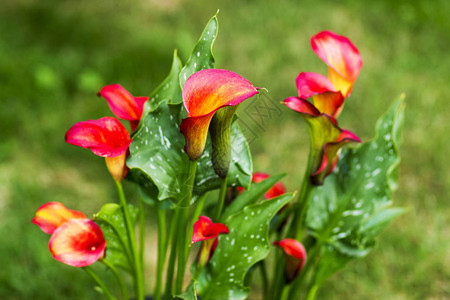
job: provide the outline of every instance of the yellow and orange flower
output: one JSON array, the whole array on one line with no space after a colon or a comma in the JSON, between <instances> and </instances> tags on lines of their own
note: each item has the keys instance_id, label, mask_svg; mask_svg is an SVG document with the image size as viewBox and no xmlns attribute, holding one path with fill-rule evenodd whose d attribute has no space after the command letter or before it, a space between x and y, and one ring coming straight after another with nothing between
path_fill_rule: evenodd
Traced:
<instances>
[{"instance_id":1,"label":"yellow and orange flower","mask_svg":"<svg viewBox=\"0 0 450 300\"><path fill-rule=\"evenodd\" d=\"M180 128L181 133L185 136L185 151L191 160L197 160L203 152L206 142L209 126L213 117L219 109L234 108L243 101L253 96L258 93L256 88L247 80L237 74L230 71L217 69L206 69L195 73L189 77L184 86L182 95L184 105L188 113L188 118L183 119ZM229 120L234 114L235 110L231 110L230 113Z\"/></svg>"},{"instance_id":2,"label":"yellow and orange flower","mask_svg":"<svg viewBox=\"0 0 450 300\"><path fill-rule=\"evenodd\" d=\"M41 206L38 210L32 222L40 227L46 233L51 234L49 245L49 249L55 259L68 265L76 267L84 267L92 264L105 255L106 241L100 228L96 223L86 217L86 215L79 211L67 209L64 205L58 202L50 202Z\"/></svg>"}]
</instances>

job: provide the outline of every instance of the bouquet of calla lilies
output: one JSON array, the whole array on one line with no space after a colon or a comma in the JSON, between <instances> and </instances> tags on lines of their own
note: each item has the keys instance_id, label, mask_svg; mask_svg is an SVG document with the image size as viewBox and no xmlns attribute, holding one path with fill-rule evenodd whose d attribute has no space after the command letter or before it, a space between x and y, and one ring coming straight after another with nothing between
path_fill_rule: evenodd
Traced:
<instances>
[{"instance_id":1,"label":"bouquet of calla lilies","mask_svg":"<svg viewBox=\"0 0 450 300\"><path fill-rule=\"evenodd\" d=\"M170 74L149 97L135 97L118 83L102 87L98 95L104 98L115 116L79 122L68 129L65 138L67 143L89 149L96 155L105 158L107 168L117 186L118 202L104 204L91 219L81 212L69 209L70 203L51 202L42 204L32 221L50 236L49 249L55 259L65 264L85 270L94 280L98 290L108 299L246 299L254 287L253 295L266 299L314 299L323 282L353 259L366 256L374 246L376 236L396 217L403 213L405 209L392 207L391 194L396 187L399 153L398 149L403 117L403 95L379 120L376 126L376 136L370 141L361 141L353 131L341 128L337 120L361 70L362 60L358 49L348 38L329 31L319 32L311 38L312 51L328 66L328 76L302 71L295 80L298 95L286 98L279 105L299 113L299 127L304 125L300 119L304 119L310 135L310 150L304 176L298 180L300 190L287 192L281 180L284 175L271 175L254 171L249 146L240 128L236 112L242 101L258 101L265 89L256 87L250 81L231 71L215 68L212 47L217 35L218 21L215 15L207 25L186 64L182 63L175 50ZM157 215L157 253L147 253L144 249L147 205ZM104 264L117 280L117 285L110 287L91 265L98 262ZM134 183L139 195L137 203L130 203L122 186L124 180ZM144 273L144 255L154 255L156 269ZM294 79L285 86L293 87Z\"/></svg>"}]
</instances>

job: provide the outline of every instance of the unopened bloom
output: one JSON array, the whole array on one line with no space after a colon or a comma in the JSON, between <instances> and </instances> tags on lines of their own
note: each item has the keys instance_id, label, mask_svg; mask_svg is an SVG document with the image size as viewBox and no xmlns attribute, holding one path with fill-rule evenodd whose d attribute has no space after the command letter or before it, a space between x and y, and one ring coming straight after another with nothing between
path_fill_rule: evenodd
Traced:
<instances>
[{"instance_id":1,"label":"unopened bloom","mask_svg":"<svg viewBox=\"0 0 450 300\"><path fill-rule=\"evenodd\" d=\"M286 281L288 283L292 282L296 277L304 266L307 258L306 251L304 247L301 243L296 240L292 239L285 239L280 241L276 241L272 244L279 246L284 252L286 259L285 271Z\"/></svg>"},{"instance_id":2,"label":"unopened bloom","mask_svg":"<svg viewBox=\"0 0 450 300\"><path fill-rule=\"evenodd\" d=\"M229 232L228 227L221 223L213 223L211 219L205 216L199 216L199 219L194 223L193 230L193 234L191 242L191 245L197 242L202 241L201 248L197 259L199 266L204 266L212 256L218 243L218 238L219 234L228 234Z\"/></svg>"},{"instance_id":3,"label":"unopened bloom","mask_svg":"<svg viewBox=\"0 0 450 300\"><path fill-rule=\"evenodd\" d=\"M33 223L37 224L43 231L51 235L49 243L49 249L55 259L68 265L79 267L83 267L92 264L105 255L106 242L100 228L96 223L89 219L81 212L68 209L62 204L58 202L51 202L41 206L33 219Z\"/></svg>"},{"instance_id":4,"label":"unopened bloom","mask_svg":"<svg viewBox=\"0 0 450 300\"><path fill-rule=\"evenodd\" d=\"M231 150L230 147L230 125L238 104L258 93L256 88L247 80L237 74L230 71L217 69L206 69L195 73L189 77L184 86L182 95L184 105L188 113L188 118L183 119L180 128L181 133L185 136L185 151L191 160L196 160L200 157L204 150L209 129L211 134L213 153L212 159L214 168L217 174L222 177L226 176L228 170Z\"/></svg>"},{"instance_id":5,"label":"unopened bloom","mask_svg":"<svg viewBox=\"0 0 450 300\"><path fill-rule=\"evenodd\" d=\"M310 133L312 146L312 150L311 181L315 184L320 186L323 182L325 177L333 171L338 159L339 150L346 144L352 142L361 142L359 138L353 133L338 126L336 120L328 115L320 112L315 106L306 100L296 97L290 97L284 100L284 104L290 108L300 113L304 118L308 125Z\"/></svg>"},{"instance_id":6,"label":"unopened bloom","mask_svg":"<svg viewBox=\"0 0 450 300\"><path fill-rule=\"evenodd\" d=\"M111 110L117 118L130 121L131 129L133 131L135 130L142 116L143 111L145 102L150 98L146 97L134 97L125 89L119 84L114 84L103 87L98 94L100 95L105 99L106 99Z\"/></svg>"},{"instance_id":7,"label":"unopened bloom","mask_svg":"<svg viewBox=\"0 0 450 300\"><path fill-rule=\"evenodd\" d=\"M94 154L106 158L106 163L110 172L117 181L120 181L126 174L127 169L125 165L125 161L128 148L131 142L130 134L120 121L112 117L104 117L97 120L90 120L77 123L68 130L65 136L65 139L67 143L85 148L89 148Z\"/></svg>"}]
</instances>

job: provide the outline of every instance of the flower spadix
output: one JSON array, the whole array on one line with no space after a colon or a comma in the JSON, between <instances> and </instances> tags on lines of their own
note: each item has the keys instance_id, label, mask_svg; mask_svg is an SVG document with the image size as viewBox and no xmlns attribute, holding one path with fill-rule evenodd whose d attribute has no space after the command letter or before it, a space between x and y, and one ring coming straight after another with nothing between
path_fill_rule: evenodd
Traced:
<instances>
[{"instance_id":1,"label":"flower spadix","mask_svg":"<svg viewBox=\"0 0 450 300\"><path fill-rule=\"evenodd\" d=\"M307 257L306 251L303 245L298 241L294 239L285 239L280 241L276 241L272 244L279 246L283 251L285 255L286 261L285 270L285 274L286 282L289 283L293 281L296 277L305 264Z\"/></svg>"},{"instance_id":2,"label":"flower spadix","mask_svg":"<svg viewBox=\"0 0 450 300\"><path fill-rule=\"evenodd\" d=\"M125 165L126 153L131 142L130 134L120 121L112 117L104 117L97 120L90 120L77 123L68 130L65 136L65 141L70 144L90 149L96 155L106 158L107 167L114 178L119 181L126 175L126 167Z\"/></svg>"},{"instance_id":3,"label":"flower spadix","mask_svg":"<svg viewBox=\"0 0 450 300\"><path fill-rule=\"evenodd\" d=\"M230 125L238 104L258 93L256 88L247 80L237 74L230 71L217 69L206 69L195 73L189 77L184 86L182 95L184 105L188 113L188 118L183 119L180 128L180 130L185 137L186 144L185 151L191 160L196 160L200 157L204 150L209 128L211 135L213 150L213 162L215 171L218 175L223 177L227 173L230 157Z\"/></svg>"},{"instance_id":4,"label":"flower spadix","mask_svg":"<svg viewBox=\"0 0 450 300\"><path fill-rule=\"evenodd\" d=\"M33 219L33 223L37 224L45 233L51 234L49 245L49 249L55 259L68 265L79 267L83 267L92 264L105 255L106 242L99 226L94 222L86 217L84 213L74 210L67 209L64 205L58 202L50 202L41 206L36 213L36 215Z\"/></svg>"},{"instance_id":5,"label":"flower spadix","mask_svg":"<svg viewBox=\"0 0 450 300\"><path fill-rule=\"evenodd\" d=\"M150 98L146 97L134 97L125 89L119 84L114 84L103 87L98 94L108 101L107 102L111 110L117 118L130 121L131 129L133 132L138 125L141 118L143 111L145 102Z\"/></svg>"}]
</instances>

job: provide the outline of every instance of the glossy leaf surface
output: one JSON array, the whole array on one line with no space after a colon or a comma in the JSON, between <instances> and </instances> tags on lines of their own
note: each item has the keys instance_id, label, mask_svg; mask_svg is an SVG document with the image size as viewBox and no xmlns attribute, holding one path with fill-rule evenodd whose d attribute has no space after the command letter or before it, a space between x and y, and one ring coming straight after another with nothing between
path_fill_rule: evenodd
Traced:
<instances>
[{"instance_id":1,"label":"glossy leaf surface","mask_svg":"<svg viewBox=\"0 0 450 300\"><path fill-rule=\"evenodd\" d=\"M247 272L251 266L267 257L270 249L269 236L269 224L274 215L287 203L293 198L294 194L286 194L279 197L246 207L242 210L226 219L224 223L227 225L230 231L228 235L220 236L217 249L202 277L196 286L201 299L247 299L249 288L244 285L244 279Z\"/></svg>"},{"instance_id":2,"label":"glossy leaf surface","mask_svg":"<svg viewBox=\"0 0 450 300\"><path fill-rule=\"evenodd\" d=\"M312 196L306 222L312 234L323 244L322 251L322 259L318 270L317 279L320 283L345 265L351 258L362 257L368 253L375 243L374 238L382 230L396 217L405 211L400 208L391 208L392 202L392 192L396 186L396 170L400 161L398 148L401 128L403 119L403 103L401 99L378 121L375 139L356 148L345 151L340 160L334 173L327 178L323 186L316 188Z\"/></svg>"},{"instance_id":3,"label":"glossy leaf surface","mask_svg":"<svg viewBox=\"0 0 450 300\"><path fill-rule=\"evenodd\" d=\"M105 259L116 266L121 268L131 273L130 265L133 265L127 260L130 255L130 250L128 246L129 244L121 206L114 203L106 203L94 217L95 222L99 225L103 232L104 237L107 242L106 255ZM138 209L132 205L128 205L132 221L132 225L136 223L138 213Z\"/></svg>"}]
</instances>

